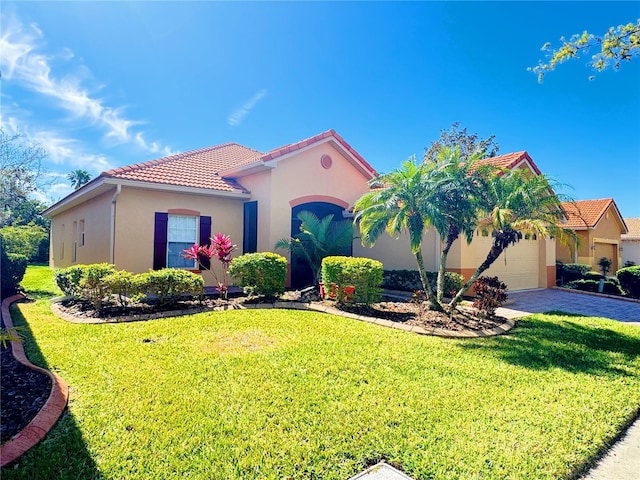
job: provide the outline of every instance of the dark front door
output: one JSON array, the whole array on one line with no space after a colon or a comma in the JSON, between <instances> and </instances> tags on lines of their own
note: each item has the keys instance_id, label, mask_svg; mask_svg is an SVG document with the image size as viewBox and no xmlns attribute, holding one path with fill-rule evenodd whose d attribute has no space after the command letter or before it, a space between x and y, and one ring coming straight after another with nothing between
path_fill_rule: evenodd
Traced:
<instances>
[{"instance_id":1,"label":"dark front door","mask_svg":"<svg viewBox=\"0 0 640 480\"><path fill-rule=\"evenodd\" d=\"M300 232L301 221L296 216L302 211L309 211L314 213L320 220L328 215L333 214L333 221L340 221L344 220L342 215L343 209L341 206L325 202L311 202L292 207L291 236L294 237ZM302 288L314 284L313 272L303 255L292 253L291 262L291 286L294 288ZM350 248L342 254L351 256L352 252L352 248Z\"/></svg>"}]
</instances>

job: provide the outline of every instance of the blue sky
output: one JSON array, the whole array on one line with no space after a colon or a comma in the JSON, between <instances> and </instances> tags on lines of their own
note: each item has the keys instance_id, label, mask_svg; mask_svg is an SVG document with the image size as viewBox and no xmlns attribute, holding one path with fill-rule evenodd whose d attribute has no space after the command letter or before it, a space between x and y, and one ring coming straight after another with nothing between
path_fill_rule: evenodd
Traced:
<instances>
[{"instance_id":1,"label":"blue sky","mask_svg":"<svg viewBox=\"0 0 640 480\"><path fill-rule=\"evenodd\" d=\"M624 217L640 217L640 57L618 70L603 72L590 82L586 58L569 62L546 76L542 84L526 69L545 57L540 47L586 29L601 35L610 26L633 22L640 17L639 2L495 2L395 3L291 2L1 2L1 122L6 131L20 130L49 150L46 164L54 181L45 194L55 201L71 191L65 174L79 167L96 176L103 170L226 142L237 142L264 152L334 127L379 172L391 171L412 154L421 155L427 146L455 121L483 137L495 134L502 154L526 149L543 172L572 187L563 191L577 199L614 197Z\"/></svg>"}]
</instances>

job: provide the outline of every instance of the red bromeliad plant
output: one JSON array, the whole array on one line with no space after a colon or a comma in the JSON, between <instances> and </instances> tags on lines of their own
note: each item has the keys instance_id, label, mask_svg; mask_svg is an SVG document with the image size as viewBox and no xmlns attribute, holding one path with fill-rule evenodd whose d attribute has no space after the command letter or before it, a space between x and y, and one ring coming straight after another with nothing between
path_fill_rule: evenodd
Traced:
<instances>
[{"instance_id":1,"label":"red bromeliad plant","mask_svg":"<svg viewBox=\"0 0 640 480\"><path fill-rule=\"evenodd\" d=\"M198 261L199 266L204 270L211 272L217 284L217 289L221 297L227 299L228 287L227 283L229 266L231 261L231 254L238 246L232 243L230 237L219 232L210 238L211 244L201 246L194 244L191 248L183 250L183 257L189 259ZM203 265L202 260L206 258L210 261L213 257L217 257L222 265L223 276L221 282L215 271L211 268L210 263L208 268Z\"/></svg>"}]
</instances>

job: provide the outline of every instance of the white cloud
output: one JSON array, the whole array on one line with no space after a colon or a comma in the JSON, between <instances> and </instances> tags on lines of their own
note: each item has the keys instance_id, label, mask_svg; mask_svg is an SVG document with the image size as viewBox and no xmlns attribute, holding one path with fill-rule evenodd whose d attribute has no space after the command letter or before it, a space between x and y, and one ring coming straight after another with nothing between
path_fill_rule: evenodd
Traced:
<instances>
[{"instance_id":1,"label":"white cloud","mask_svg":"<svg viewBox=\"0 0 640 480\"><path fill-rule=\"evenodd\" d=\"M136 138L139 132L133 135L132 127L144 123L126 118L124 114L124 107L114 107L106 106L103 100L95 97L83 82L90 77L89 69L85 65L69 64L74 58L74 53L66 47L56 55L41 52L44 48L44 34L34 23L25 26L11 13L4 13L2 17L2 35L0 39L0 66L5 82L15 82L24 88L55 101L57 105L79 119L88 120L105 132L104 137L120 143L130 142L152 153L169 148L159 146L157 142L141 143ZM55 76L53 72L53 64L60 64L69 71L62 76Z\"/></svg>"},{"instance_id":2,"label":"white cloud","mask_svg":"<svg viewBox=\"0 0 640 480\"><path fill-rule=\"evenodd\" d=\"M232 126L239 126L243 122L246 117L255 106L259 100L263 98L267 93L267 89L262 89L249 100L241 107L234 111L228 118L228 124Z\"/></svg>"}]
</instances>

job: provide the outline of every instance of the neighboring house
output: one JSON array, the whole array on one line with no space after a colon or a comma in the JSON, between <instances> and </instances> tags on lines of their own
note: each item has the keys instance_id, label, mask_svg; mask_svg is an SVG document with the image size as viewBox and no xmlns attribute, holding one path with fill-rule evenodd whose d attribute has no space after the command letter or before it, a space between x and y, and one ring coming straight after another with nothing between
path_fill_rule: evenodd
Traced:
<instances>
[{"instance_id":1,"label":"neighboring house","mask_svg":"<svg viewBox=\"0 0 640 480\"><path fill-rule=\"evenodd\" d=\"M623 267L626 262L632 262L640 266L640 218L625 218L624 221L628 229L628 233L622 234L621 237L622 265Z\"/></svg>"},{"instance_id":2,"label":"neighboring house","mask_svg":"<svg viewBox=\"0 0 640 480\"><path fill-rule=\"evenodd\" d=\"M622 266L621 253L621 235L626 234L628 230L616 204L612 198L593 200L582 200L574 202L564 202L562 205L567 215L567 222L565 226L574 230L578 236L578 245L571 248L564 247L558 243L556 247L556 256L558 260L567 263L578 263L590 265L594 271L600 271L598 264L599 259L605 257L611 260L611 269L609 273L613 274Z\"/></svg>"},{"instance_id":3,"label":"neighboring house","mask_svg":"<svg viewBox=\"0 0 640 480\"><path fill-rule=\"evenodd\" d=\"M332 214L336 220L351 218L350 212L356 200L368 190L368 182L379 174L333 129L313 137L264 153L233 143L204 148L105 172L43 212L51 221L50 265L55 268L81 263L110 262L118 268L137 273L165 267L196 269L196 265L182 257L182 250L195 243L206 244L210 235L217 232L228 234L239 247L233 256L256 251L273 251L276 241L299 232L298 212L309 209L321 217ZM555 283L555 248L553 240L525 238L508 249L485 274L500 276L512 290L550 286ZM396 240L384 235L373 249L363 247L357 233L352 250L353 256L365 256L382 260L385 269L416 269L406 236ZM449 255L449 269L469 276L487 255L491 240L490 234L479 232L470 247L463 241L455 243ZM525 151L486 160L507 168L527 168L534 174L541 173ZM423 247L427 270L435 271L440 250L439 239L432 229L425 233ZM310 272L301 258L290 258L289 284L297 288L311 282ZM213 284L212 277L204 276L208 285ZM219 268L216 261L211 267Z\"/></svg>"}]
</instances>

